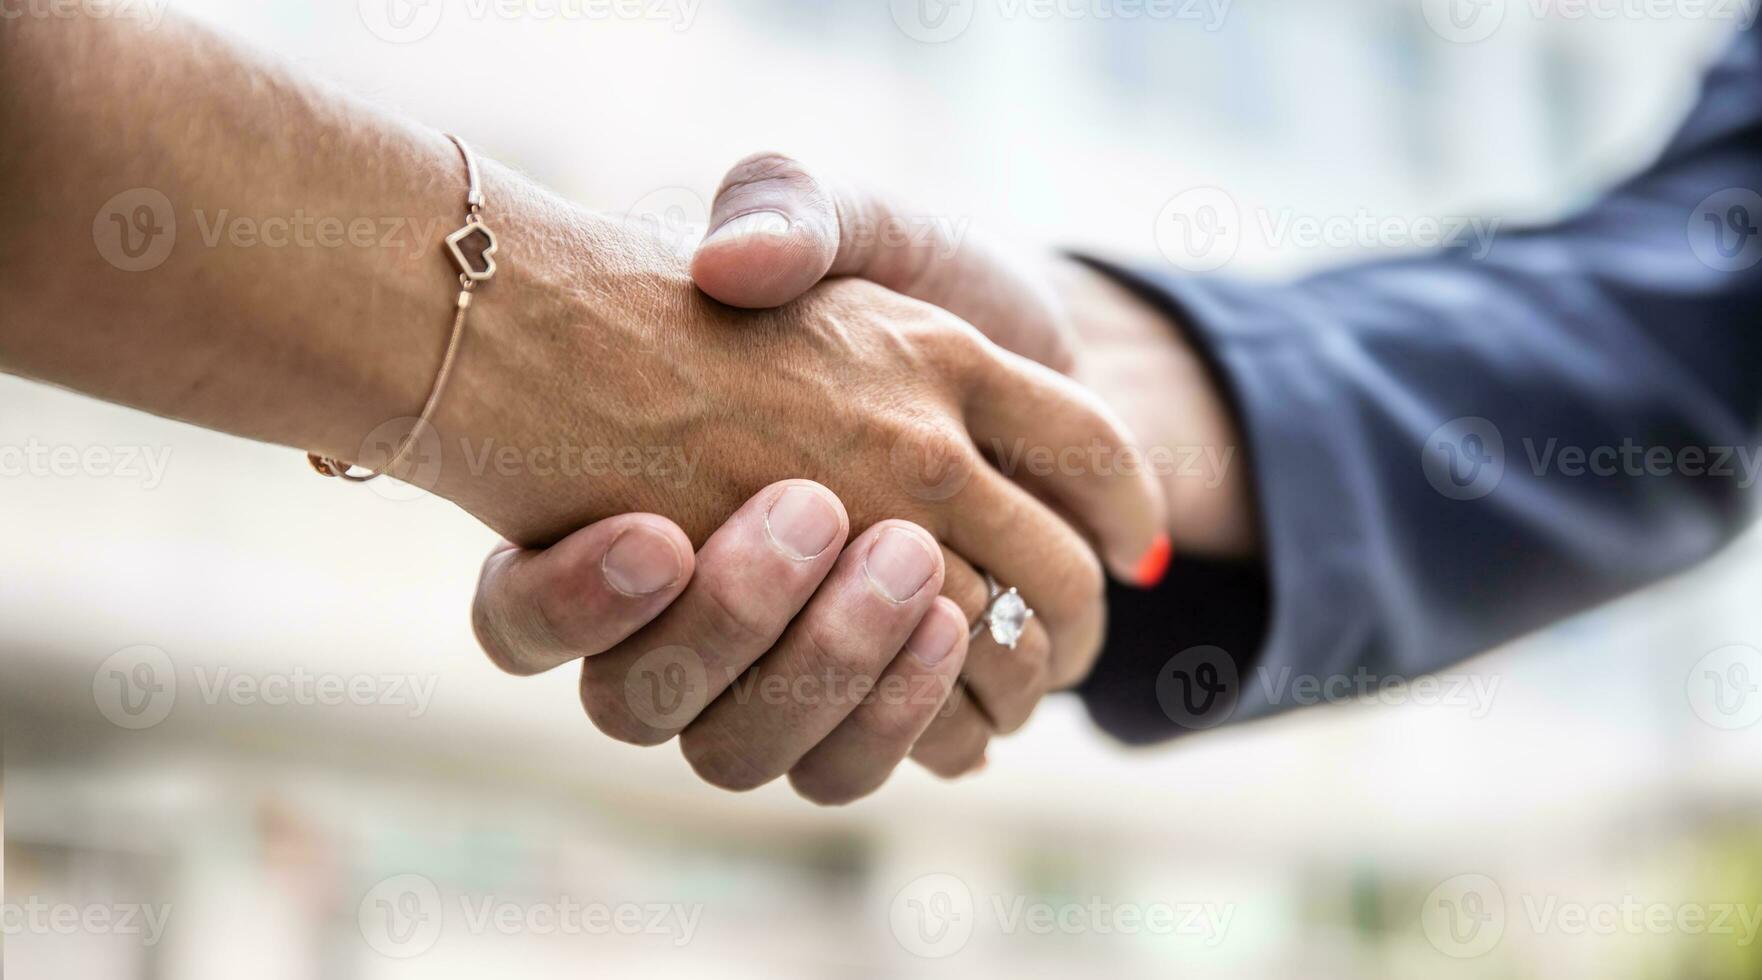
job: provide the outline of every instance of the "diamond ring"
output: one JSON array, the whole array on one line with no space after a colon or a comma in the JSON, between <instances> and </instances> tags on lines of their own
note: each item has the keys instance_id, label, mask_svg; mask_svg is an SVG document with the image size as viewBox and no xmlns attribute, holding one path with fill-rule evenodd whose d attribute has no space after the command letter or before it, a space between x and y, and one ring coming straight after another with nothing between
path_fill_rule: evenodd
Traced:
<instances>
[{"instance_id":1,"label":"diamond ring","mask_svg":"<svg viewBox=\"0 0 1762 980\"><path fill-rule=\"evenodd\" d=\"M969 639L975 639L988 628L992 637L997 644L1012 650L1016 648L1034 611L1028 607L1014 586L1004 591L988 571L985 576L989 594L989 600L987 606L971 629Z\"/></svg>"}]
</instances>

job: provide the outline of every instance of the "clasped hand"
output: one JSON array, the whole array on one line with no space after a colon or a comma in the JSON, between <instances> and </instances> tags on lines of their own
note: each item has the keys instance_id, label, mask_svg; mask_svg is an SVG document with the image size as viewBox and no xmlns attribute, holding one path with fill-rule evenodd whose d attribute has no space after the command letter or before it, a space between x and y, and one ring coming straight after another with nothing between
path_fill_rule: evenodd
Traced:
<instances>
[{"instance_id":1,"label":"clasped hand","mask_svg":"<svg viewBox=\"0 0 1762 980\"><path fill-rule=\"evenodd\" d=\"M785 774L805 798L843 803L873 792L908 754L939 775L956 776L982 764L990 737L1021 727L1045 693L1075 684L1090 669L1104 636L1104 568L1131 582L1158 577L1168 557L1162 489L1149 473L1126 466L1022 467L1022 458L1128 459L1130 443L1123 426L1092 393L1047 366L1070 367L1063 318L1047 288L969 242L920 247L849 234L854 222L890 220L879 199L826 188L785 159L761 155L736 166L717 196L710 234L689 267L631 229L544 228L503 236L517 283L498 281L496 295L526 296L517 316L485 303L486 337L465 361L461 398L440 425L520 443L679 447L701 461L687 486L630 475L568 481L521 474L497 480L442 478L441 490L511 539L484 566L474 617L479 640L498 667L527 675L581 660L581 703L606 735L648 746L678 737L687 760L707 782L733 790L751 789ZM1035 609L1014 650L971 628L993 598L986 572ZM582 246L630 257L617 271L618 295L585 292L568 277L568 254ZM921 295L966 281L964 313L987 329L886 287ZM620 384L574 384L568 365L589 361Z\"/></svg>"}]
</instances>

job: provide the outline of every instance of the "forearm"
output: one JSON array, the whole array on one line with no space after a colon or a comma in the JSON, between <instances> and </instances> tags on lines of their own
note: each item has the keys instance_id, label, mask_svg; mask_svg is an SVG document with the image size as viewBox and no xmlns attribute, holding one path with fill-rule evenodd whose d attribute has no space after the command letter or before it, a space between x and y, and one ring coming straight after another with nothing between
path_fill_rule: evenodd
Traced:
<instances>
[{"instance_id":1,"label":"forearm","mask_svg":"<svg viewBox=\"0 0 1762 980\"><path fill-rule=\"evenodd\" d=\"M441 134L362 106L183 23L144 33L112 19L19 19L4 22L0 85L7 136L0 172L13 194L8 234L0 244L0 368L203 426L351 459L375 426L420 410L446 345L458 283L439 243L463 221L466 179L459 153ZM575 288L616 270L595 268L595 233L613 234L604 223L549 197L509 171L484 161L490 222L502 235L501 274L481 291L472 312L468 354L480 361L458 381L467 390L489 359L511 357L499 344L525 318L515 299L537 303L562 274L533 267L559 238L568 240ZM469 390L443 399L443 418L465 429ZM163 194L169 214L148 193L106 203L137 187Z\"/></svg>"},{"instance_id":2,"label":"forearm","mask_svg":"<svg viewBox=\"0 0 1762 980\"><path fill-rule=\"evenodd\" d=\"M1446 254L1342 268L1281 287L1192 277L1155 269L1120 274L1190 326L1226 382L1252 454L1271 592L1268 604L1199 592L1201 606L1243 611L1225 633L1266 637L1252 646L1226 647L1242 702L1225 702L1238 719L1290 708L1289 686L1268 678L1400 678L1430 672L1675 572L1703 558L1746 527L1755 509L1753 478L1740 461L1762 436L1762 407L1754 380L1762 355L1753 313L1762 297L1753 239L1735 235L1735 226L1751 220L1740 201L1762 158L1762 39L1751 29L1711 74L1699 106L1657 163L1573 219L1545 228L1501 234L1482 255ZM1132 735L1206 726L1141 696L1171 664L1169 643L1143 627L1194 595L1120 597L1092 708L1109 727Z\"/></svg>"}]
</instances>

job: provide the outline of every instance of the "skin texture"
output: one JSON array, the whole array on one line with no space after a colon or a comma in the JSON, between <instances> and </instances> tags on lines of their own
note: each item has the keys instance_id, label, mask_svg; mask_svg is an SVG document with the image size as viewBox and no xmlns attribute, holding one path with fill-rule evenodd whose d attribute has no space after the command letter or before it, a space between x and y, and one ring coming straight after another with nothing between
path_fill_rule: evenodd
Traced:
<instances>
[{"instance_id":1,"label":"skin texture","mask_svg":"<svg viewBox=\"0 0 1762 980\"><path fill-rule=\"evenodd\" d=\"M735 164L721 183L707 236L692 260L693 277L705 292L731 305L760 308L786 304L828 277L860 277L946 310L974 325L1000 345L1078 379L1102 397L1144 447L1235 452L1234 464L1201 478L1162 467L1169 525L1176 547L1206 555L1245 556L1256 547L1252 504L1239 433L1221 392L1176 324L1109 278L1074 260L1042 256L1018 258L976 233L950 240L944 223L923 220L928 214L869 189L856 188L811 172L799 162L778 153L758 153ZM1137 554L1120 554L1112 564L1116 574L1130 582ZM757 211L771 217L764 222L736 221Z\"/></svg>"},{"instance_id":2,"label":"skin texture","mask_svg":"<svg viewBox=\"0 0 1762 980\"><path fill-rule=\"evenodd\" d=\"M1247 556L1257 549L1247 470L1233 418L1211 377L1175 325L1120 286L1081 263L1060 259L1020 261L970 235L958 243L934 238L883 248L886 228L903 226L910 212L871 192L854 191L821 180L789 158L762 153L742 161L724 179L714 206L710 231L692 259L693 278L704 291L736 307L763 307L788 303L829 276L863 277L960 314L1000 343L1010 343L1108 393L1108 402L1140 435L1139 447L1198 451L1229 462L1219 470L1166 466L1160 481L1171 502L1167 528L1183 550L1219 556ZM1033 622L1016 651L1001 648L984 633L970 642L961 683L912 746L912 757L939 775L956 776L982 765L987 742L1024 724L1044 694L1078 682L1094 661L1084 650L1057 649L1040 624ZM582 692L590 718L615 735L624 723L614 697L635 654L626 654L619 665L591 656L585 663ZM977 620L989 597L982 576L957 555L948 554L944 589L968 622ZM540 579L517 581L487 568L480 603L527 604L547 590ZM731 566L717 588L755 598L774 576L763 565ZM840 772L868 771L854 754L838 756ZM690 628L667 635L666 642L695 642ZM623 736L638 742L652 737L626 730ZM781 611L766 629L781 632Z\"/></svg>"},{"instance_id":3,"label":"skin texture","mask_svg":"<svg viewBox=\"0 0 1762 980\"><path fill-rule=\"evenodd\" d=\"M1099 399L1057 372L1001 348L954 314L855 277L819 284L781 310L737 310L702 293L680 258L639 231L558 198L485 158L486 220L499 236L498 275L476 292L457 370L423 441L392 472L454 502L528 551L492 555L477 626L498 665L524 674L595 653L589 670L616 674L623 656L678 636L708 676L696 714L658 719L626 669L609 708L597 682L585 685L589 714L618 736L647 742L679 731L688 759L711 783L741 789L789 773L805 796L834 803L874 788L935 714L955 727L931 768L953 772L979 758L987 731L1020 723L1030 705L999 689L987 717L951 683L965 656L964 626L984 597L977 566L1020 588L1038 612L1021 651L1032 677L1079 677L1103 636L1103 569L1091 541L1120 569L1154 548L1165 519L1159 489L1152 480L1065 473L1012 481L988 465L981 444L1121 448L1128 436ZM174 19L147 35L115 20L81 16L0 22L0 181L34 191L0 244L0 369L196 424L376 467L389 457L435 377L459 285L437 242L463 220L464 165L444 136L371 111ZM731 555L753 556L752 507L772 508L777 481L805 476L837 511L838 538L753 590L732 588ZM754 680L828 678L841 690L894 677L948 682L935 704L897 704L849 694L726 698L750 672ZM105 211L139 215L143 190L177 223L175 247L149 268L133 269L104 244ZM286 224L300 215L401 231L322 246L285 242ZM587 451L640 462L583 472L558 465L559 456ZM618 543L644 543L641 567L613 563ZM912 589L875 590L900 575L912 547ZM929 635L945 649L906 664ZM531 590L516 602L496 599L500 586ZM691 464L654 469L657 452Z\"/></svg>"}]
</instances>

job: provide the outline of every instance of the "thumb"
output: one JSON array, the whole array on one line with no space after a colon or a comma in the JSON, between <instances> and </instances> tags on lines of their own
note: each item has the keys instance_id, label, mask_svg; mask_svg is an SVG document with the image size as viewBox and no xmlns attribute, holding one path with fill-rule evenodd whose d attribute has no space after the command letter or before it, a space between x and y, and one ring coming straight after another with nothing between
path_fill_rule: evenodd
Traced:
<instances>
[{"instance_id":1,"label":"thumb","mask_svg":"<svg viewBox=\"0 0 1762 980\"><path fill-rule=\"evenodd\" d=\"M778 154L762 153L744 158L729 170L717 192L706 234L693 257L692 276L706 294L728 305L746 308L768 308L784 305L809 290L830 272L838 253L840 234L836 203L823 185L794 160Z\"/></svg>"},{"instance_id":2,"label":"thumb","mask_svg":"<svg viewBox=\"0 0 1762 980\"><path fill-rule=\"evenodd\" d=\"M759 153L732 166L718 190L708 230L693 259L692 273L697 285L716 300L741 308L775 307L795 299L828 276L856 276L962 317L1004 348L1065 373L1073 367L1072 326L1049 284L968 231L968 222L915 213L884 196L819 179L792 158L776 153Z\"/></svg>"}]
</instances>

